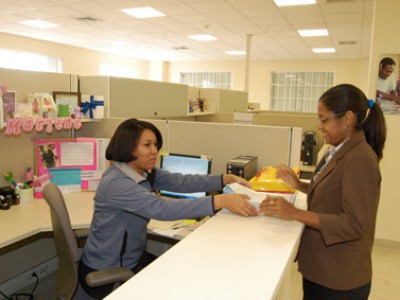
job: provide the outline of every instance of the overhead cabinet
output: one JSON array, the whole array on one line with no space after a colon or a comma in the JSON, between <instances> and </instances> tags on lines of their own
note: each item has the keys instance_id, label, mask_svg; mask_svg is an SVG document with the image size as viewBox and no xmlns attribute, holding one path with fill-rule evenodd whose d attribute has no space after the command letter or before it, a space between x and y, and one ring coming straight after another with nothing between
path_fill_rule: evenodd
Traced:
<instances>
[{"instance_id":1,"label":"overhead cabinet","mask_svg":"<svg viewBox=\"0 0 400 300\"><path fill-rule=\"evenodd\" d=\"M230 90L214 88L199 88L199 97L207 99L211 103L216 112L247 112L248 106L248 93L243 91Z\"/></svg>"},{"instance_id":2,"label":"overhead cabinet","mask_svg":"<svg viewBox=\"0 0 400 300\"><path fill-rule=\"evenodd\" d=\"M82 94L103 95L105 99L106 116L110 117L127 118L133 117L138 118L167 117L184 116L188 115L188 107L187 103L188 91L187 85L136 79L102 76L80 76L80 90Z\"/></svg>"},{"instance_id":3,"label":"overhead cabinet","mask_svg":"<svg viewBox=\"0 0 400 300\"><path fill-rule=\"evenodd\" d=\"M214 114L217 112L247 112L248 93L246 92L213 88L192 88L186 85L173 83L146 80L126 78L103 76L80 76L80 90L82 94L103 95L105 100L105 116L112 118L125 118L134 117L138 118L171 117L180 117L209 114ZM191 112L189 108L189 101L196 98L205 99L207 108L201 112Z\"/></svg>"}]
</instances>

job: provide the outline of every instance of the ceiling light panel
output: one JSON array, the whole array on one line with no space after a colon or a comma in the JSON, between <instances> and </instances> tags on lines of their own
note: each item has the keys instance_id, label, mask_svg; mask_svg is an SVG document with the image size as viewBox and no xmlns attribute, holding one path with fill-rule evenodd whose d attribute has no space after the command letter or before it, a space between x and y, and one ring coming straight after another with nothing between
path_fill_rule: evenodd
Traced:
<instances>
[{"instance_id":1,"label":"ceiling light panel","mask_svg":"<svg viewBox=\"0 0 400 300\"><path fill-rule=\"evenodd\" d=\"M244 51L238 51L235 50L231 51L225 51L226 54L231 55L237 56L238 55L246 55L246 52Z\"/></svg>"},{"instance_id":2,"label":"ceiling light panel","mask_svg":"<svg viewBox=\"0 0 400 300\"><path fill-rule=\"evenodd\" d=\"M43 29L48 29L58 27L60 26L57 24L52 23L37 19L33 19L35 20L28 20L20 22L21 24L32 27Z\"/></svg>"},{"instance_id":3,"label":"ceiling light panel","mask_svg":"<svg viewBox=\"0 0 400 300\"><path fill-rule=\"evenodd\" d=\"M315 53L334 53L336 52L335 48L314 48L311 50Z\"/></svg>"},{"instance_id":4,"label":"ceiling light panel","mask_svg":"<svg viewBox=\"0 0 400 300\"><path fill-rule=\"evenodd\" d=\"M122 9L123 12L136 18L142 19L143 18L147 18L160 17L165 16L165 14L150 7L141 7L137 8L134 8Z\"/></svg>"},{"instance_id":5,"label":"ceiling light panel","mask_svg":"<svg viewBox=\"0 0 400 300\"><path fill-rule=\"evenodd\" d=\"M188 35L188 37L194 40L199 41L212 41L217 40L217 38L211 35L207 34L204 34L200 35Z\"/></svg>"},{"instance_id":6,"label":"ceiling light panel","mask_svg":"<svg viewBox=\"0 0 400 300\"><path fill-rule=\"evenodd\" d=\"M298 30L298 33L301 35L299 36L305 37L322 36L328 36L329 34L327 29L315 29L311 30Z\"/></svg>"},{"instance_id":7,"label":"ceiling light panel","mask_svg":"<svg viewBox=\"0 0 400 300\"><path fill-rule=\"evenodd\" d=\"M316 0L274 0L275 4L278 6L288 6L303 5L307 5L316 4Z\"/></svg>"}]
</instances>

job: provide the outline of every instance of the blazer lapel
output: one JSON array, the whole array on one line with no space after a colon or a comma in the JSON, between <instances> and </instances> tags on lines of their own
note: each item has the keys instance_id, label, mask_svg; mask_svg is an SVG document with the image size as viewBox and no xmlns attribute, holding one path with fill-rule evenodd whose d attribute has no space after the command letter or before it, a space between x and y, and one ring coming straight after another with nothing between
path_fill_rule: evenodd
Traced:
<instances>
[{"instance_id":1,"label":"blazer lapel","mask_svg":"<svg viewBox=\"0 0 400 300\"><path fill-rule=\"evenodd\" d=\"M365 141L365 136L363 131L359 131L354 134L353 137L344 144L331 159L328 164L321 172L317 177L315 181L311 181L311 186L309 192L308 190L308 195L311 195L316 186L326 177L331 173L337 164L338 161L356 144L360 142L360 140L364 139ZM325 162L325 158L320 161L317 167L321 167ZM312 197L308 197L308 204L310 204L311 200Z\"/></svg>"}]
</instances>

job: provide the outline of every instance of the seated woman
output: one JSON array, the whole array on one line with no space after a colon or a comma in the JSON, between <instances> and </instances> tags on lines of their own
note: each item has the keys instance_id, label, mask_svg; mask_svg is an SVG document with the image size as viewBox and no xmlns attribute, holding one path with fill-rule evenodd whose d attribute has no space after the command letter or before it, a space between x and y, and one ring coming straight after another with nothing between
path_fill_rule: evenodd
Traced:
<instances>
[{"instance_id":1,"label":"seated woman","mask_svg":"<svg viewBox=\"0 0 400 300\"><path fill-rule=\"evenodd\" d=\"M171 220L200 217L214 214L218 209L225 208L235 213L245 216L257 216L259 211L248 202L248 196L236 194L224 194L193 199L166 199L155 194L152 190L168 190L178 192L220 191L226 184L237 182L249 187L249 183L244 179L231 174L215 175L186 175L170 173L155 167L158 152L162 145L162 137L158 129L151 123L134 119L128 119L120 124L110 141L106 151L106 158L112 162L111 166L106 170L96 191L94 213L91 225L91 230L85 246L79 268L80 283L90 296L101 299L112 291L112 285L96 288L92 288L86 285L85 280L86 274L94 270L99 270L112 267L127 267L137 273L157 257L145 252L147 225L150 219Z\"/></svg>"}]
</instances>

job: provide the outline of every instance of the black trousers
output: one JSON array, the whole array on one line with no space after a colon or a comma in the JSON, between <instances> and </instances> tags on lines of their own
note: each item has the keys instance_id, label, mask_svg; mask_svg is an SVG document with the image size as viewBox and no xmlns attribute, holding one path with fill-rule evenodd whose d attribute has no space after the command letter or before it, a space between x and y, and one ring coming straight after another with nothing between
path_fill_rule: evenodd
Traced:
<instances>
[{"instance_id":1,"label":"black trousers","mask_svg":"<svg viewBox=\"0 0 400 300\"><path fill-rule=\"evenodd\" d=\"M303 277L303 300L367 300L370 292L371 286L371 281L360 287L351 290L345 291L334 290L315 283L308 280Z\"/></svg>"},{"instance_id":2,"label":"black trousers","mask_svg":"<svg viewBox=\"0 0 400 300\"><path fill-rule=\"evenodd\" d=\"M96 270L91 268L87 266L80 260L78 274L79 272L79 281L81 285L86 292L88 294L92 297L98 299L102 299L106 297L113 290L114 284L110 284L94 288L87 285L85 278L87 274ZM139 263L132 269L135 275L156 259L157 257L145 251L140 259Z\"/></svg>"}]
</instances>

